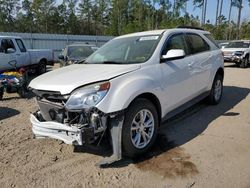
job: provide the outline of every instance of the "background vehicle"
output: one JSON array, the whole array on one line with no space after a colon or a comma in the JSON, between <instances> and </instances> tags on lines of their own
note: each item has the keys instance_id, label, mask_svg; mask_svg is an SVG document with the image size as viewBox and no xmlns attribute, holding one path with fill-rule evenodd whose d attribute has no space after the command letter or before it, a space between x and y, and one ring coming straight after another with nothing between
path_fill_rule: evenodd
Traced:
<instances>
[{"instance_id":1,"label":"background vehicle","mask_svg":"<svg viewBox=\"0 0 250 188\"><path fill-rule=\"evenodd\" d=\"M73 43L75 44L68 45L63 51L61 55L59 55L58 59L62 60L62 66L66 66L72 64L74 64L80 61L85 59L95 51L97 50L97 47L93 45L91 45L84 43Z\"/></svg>"},{"instance_id":2,"label":"background vehicle","mask_svg":"<svg viewBox=\"0 0 250 188\"><path fill-rule=\"evenodd\" d=\"M206 97L210 104L218 104L222 96L224 71L223 66L223 57L220 50L211 37L209 32L195 29L178 28L174 29L152 31L130 34L113 39L87 58L85 63L66 67L45 74L33 80L29 86L36 95L40 110L31 115L32 129L34 134L38 137L49 137L61 140L68 144L81 145L88 143L100 142L105 134L110 131L113 149L113 154L110 158L106 158L99 164L108 164L120 159L123 155L134 157L147 151L153 144L157 135L157 130L163 121L175 115L193 104Z\"/></svg>"},{"instance_id":3,"label":"background vehicle","mask_svg":"<svg viewBox=\"0 0 250 188\"><path fill-rule=\"evenodd\" d=\"M230 43L229 42L225 42L223 43L219 43L220 48L222 49L226 48L224 47L226 46Z\"/></svg>"},{"instance_id":4,"label":"background vehicle","mask_svg":"<svg viewBox=\"0 0 250 188\"><path fill-rule=\"evenodd\" d=\"M2 100L4 92L6 91L8 93L16 92L18 93L20 97L25 97L25 96L27 92L27 85L28 83L27 74L25 70L26 69L20 69L20 71L7 71L1 74L0 75L0 100Z\"/></svg>"},{"instance_id":5,"label":"background vehicle","mask_svg":"<svg viewBox=\"0 0 250 188\"><path fill-rule=\"evenodd\" d=\"M0 68L0 73L1 71L10 70L14 68L12 67L18 68L23 67L27 67L35 69L39 74L45 73L46 71L46 65L54 65L54 54L52 50L27 50L22 39L20 37L0 36L0 61L1 59Z\"/></svg>"},{"instance_id":6,"label":"background vehicle","mask_svg":"<svg viewBox=\"0 0 250 188\"><path fill-rule=\"evenodd\" d=\"M235 63L242 68L247 68L250 60L250 55L249 57L250 51L250 41L248 40L242 40L240 41L233 41L228 43L230 44L227 45L222 49L224 57L224 60L229 62L233 62Z\"/></svg>"}]
</instances>

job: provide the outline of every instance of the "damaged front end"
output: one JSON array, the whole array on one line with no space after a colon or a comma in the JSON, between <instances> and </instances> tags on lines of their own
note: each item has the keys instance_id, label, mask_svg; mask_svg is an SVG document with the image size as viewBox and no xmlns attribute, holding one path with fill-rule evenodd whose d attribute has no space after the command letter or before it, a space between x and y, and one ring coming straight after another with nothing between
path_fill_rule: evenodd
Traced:
<instances>
[{"instance_id":1,"label":"damaged front end","mask_svg":"<svg viewBox=\"0 0 250 188\"><path fill-rule=\"evenodd\" d=\"M225 61L239 63L244 59L244 51L236 51L234 52L223 52L224 60Z\"/></svg>"},{"instance_id":2,"label":"damaged front end","mask_svg":"<svg viewBox=\"0 0 250 188\"><path fill-rule=\"evenodd\" d=\"M113 150L113 154L111 158L105 159L99 163L100 165L109 164L113 162L121 159L121 130L123 122L123 116L121 112L117 112L112 114L106 114L102 112L95 107L79 109L69 109L66 104L69 100L70 96L68 95L62 95L58 92L54 92L37 90L33 90L37 97L37 102L40 110L31 115L30 120L32 124L32 130L36 138L44 138L48 137L60 140L67 144L78 145L91 144L96 142L100 143L103 137L107 131L110 131L111 135Z\"/></svg>"}]
</instances>

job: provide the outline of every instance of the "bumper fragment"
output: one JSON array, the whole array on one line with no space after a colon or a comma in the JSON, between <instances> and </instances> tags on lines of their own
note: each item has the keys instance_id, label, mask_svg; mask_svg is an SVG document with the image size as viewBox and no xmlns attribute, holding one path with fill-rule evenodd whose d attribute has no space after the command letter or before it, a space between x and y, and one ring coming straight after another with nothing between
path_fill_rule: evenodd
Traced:
<instances>
[{"instance_id":1,"label":"bumper fragment","mask_svg":"<svg viewBox=\"0 0 250 188\"><path fill-rule=\"evenodd\" d=\"M32 130L36 138L45 138L47 137L57 139L62 141L66 143L66 144L77 145L83 145L82 132L83 130L79 128L75 127L71 127L67 125L51 121L44 122L40 122L35 116L36 115L31 114L30 116L30 120L32 124Z\"/></svg>"}]
</instances>

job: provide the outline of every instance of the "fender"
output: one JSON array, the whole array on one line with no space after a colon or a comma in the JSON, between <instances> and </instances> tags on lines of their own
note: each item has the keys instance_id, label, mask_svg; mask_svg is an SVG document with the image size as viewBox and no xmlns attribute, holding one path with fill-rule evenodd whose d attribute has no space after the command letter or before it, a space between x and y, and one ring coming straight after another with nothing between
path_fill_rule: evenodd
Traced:
<instances>
[{"instance_id":1,"label":"fender","mask_svg":"<svg viewBox=\"0 0 250 188\"><path fill-rule=\"evenodd\" d=\"M110 82L111 84L110 90L108 93L100 103L96 106L97 108L105 113L110 113L123 110L127 108L134 99L138 96L145 93L150 93L154 95L161 101L160 97L161 89L161 73L157 67L158 66L148 66L150 67L148 68L143 68L139 70L126 74L111 80ZM150 75L150 72L155 72L153 71L149 71L149 68L151 69L155 68L155 71L159 73L158 74Z\"/></svg>"}]
</instances>

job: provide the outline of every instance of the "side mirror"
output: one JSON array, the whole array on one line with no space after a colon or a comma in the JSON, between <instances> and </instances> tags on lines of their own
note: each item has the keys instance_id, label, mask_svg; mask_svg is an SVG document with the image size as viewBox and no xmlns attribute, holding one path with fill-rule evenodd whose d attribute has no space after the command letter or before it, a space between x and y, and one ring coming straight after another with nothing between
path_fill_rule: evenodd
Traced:
<instances>
[{"instance_id":1,"label":"side mirror","mask_svg":"<svg viewBox=\"0 0 250 188\"><path fill-rule=\"evenodd\" d=\"M7 53L15 53L15 49L12 48L8 48L7 51Z\"/></svg>"},{"instance_id":2,"label":"side mirror","mask_svg":"<svg viewBox=\"0 0 250 188\"><path fill-rule=\"evenodd\" d=\"M173 50L169 50L166 55L162 55L161 60L161 62L173 60L176 60L181 59L185 57L185 53L183 49L171 49Z\"/></svg>"},{"instance_id":3,"label":"side mirror","mask_svg":"<svg viewBox=\"0 0 250 188\"><path fill-rule=\"evenodd\" d=\"M61 53L58 57L58 59L63 60L64 60L64 57Z\"/></svg>"}]
</instances>

